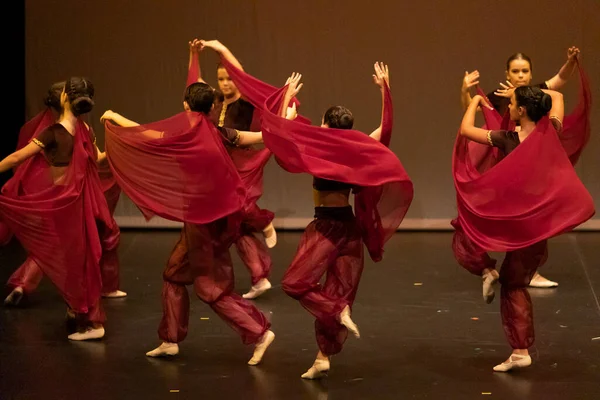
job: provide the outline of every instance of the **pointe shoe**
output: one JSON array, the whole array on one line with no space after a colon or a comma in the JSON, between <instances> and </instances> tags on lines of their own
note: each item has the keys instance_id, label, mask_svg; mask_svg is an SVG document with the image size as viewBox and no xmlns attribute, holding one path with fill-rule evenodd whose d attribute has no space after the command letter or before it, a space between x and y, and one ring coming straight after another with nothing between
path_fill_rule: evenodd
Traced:
<instances>
[{"instance_id":1,"label":"pointe shoe","mask_svg":"<svg viewBox=\"0 0 600 400\"><path fill-rule=\"evenodd\" d=\"M538 288L553 288L558 286L558 283L553 281L549 280L538 273L536 271L536 273L529 283L529 287Z\"/></svg>"},{"instance_id":2,"label":"pointe shoe","mask_svg":"<svg viewBox=\"0 0 600 400\"><path fill-rule=\"evenodd\" d=\"M271 289L272 286L269 280L265 278L264 278L260 280L256 284L251 287L250 291L242 295L243 298L248 299L254 299L258 297L264 293L268 290Z\"/></svg>"},{"instance_id":3,"label":"pointe shoe","mask_svg":"<svg viewBox=\"0 0 600 400\"><path fill-rule=\"evenodd\" d=\"M492 369L496 372L507 372L513 369L524 368L529 366L532 364L532 360L529 355L525 356L516 355L512 353L509 358L510 362L505 362L497 365Z\"/></svg>"},{"instance_id":4,"label":"pointe shoe","mask_svg":"<svg viewBox=\"0 0 600 400\"><path fill-rule=\"evenodd\" d=\"M161 357L174 356L179 353L178 343L163 342L160 346L146 353L146 356L151 357Z\"/></svg>"},{"instance_id":5,"label":"pointe shoe","mask_svg":"<svg viewBox=\"0 0 600 400\"><path fill-rule=\"evenodd\" d=\"M317 359L311 367L303 374L301 376L302 379L320 379L327 376L330 368L330 361L328 360Z\"/></svg>"},{"instance_id":6,"label":"pointe shoe","mask_svg":"<svg viewBox=\"0 0 600 400\"><path fill-rule=\"evenodd\" d=\"M271 345L276 335L269 329L263 336L260 341L256 346L252 358L248 361L248 365L252 365L253 366L259 364L261 361L267 348Z\"/></svg>"},{"instance_id":7,"label":"pointe shoe","mask_svg":"<svg viewBox=\"0 0 600 400\"><path fill-rule=\"evenodd\" d=\"M342 311L339 316L339 322L347 328L356 338L360 338L360 333L357 326L351 318L349 305L348 307L347 305Z\"/></svg>"},{"instance_id":8,"label":"pointe shoe","mask_svg":"<svg viewBox=\"0 0 600 400\"><path fill-rule=\"evenodd\" d=\"M271 223L263 230L263 234L265 238L265 242L268 248L273 248L277 243L277 233L272 223ZM271 233L269 236L269 232Z\"/></svg>"},{"instance_id":9,"label":"pointe shoe","mask_svg":"<svg viewBox=\"0 0 600 400\"><path fill-rule=\"evenodd\" d=\"M103 298L122 298L127 296L127 293L120 290L116 290L116 291L104 293L102 295Z\"/></svg>"},{"instance_id":10,"label":"pointe shoe","mask_svg":"<svg viewBox=\"0 0 600 400\"><path fill-rule=\"evenodd\" d=\"M24 293L22 288L18 287L15 287L11 292L5 299L4 301L4 305L9 306L18 306L22 299L23 299Z\"/></svg>"},{"instance_id":11,"label":"pointe shoe","mask_svg":"<svg viewBox=\"0 0 600 400\"><path fill-rule=\"evenodd\" d=\"M68 339L74 341L80 341L100 339L104 337L105 333L105 329L102 327L98 328L89 328L83 332L77 332L72 334L68 336Z\"/></svg>"},{"instance_id":12,"label":"pointe shoe","mask_svg":"<svg viewBox=\"0 0 600 400\"><path fill-rule=\"evenodd\" d=\"M486 274L482 275L483 283L483 298L486 303L489 304L494 300L495 296L494 285L498 282L499 278L498 272L494 270Z\"/></svg>"}]
</instances>

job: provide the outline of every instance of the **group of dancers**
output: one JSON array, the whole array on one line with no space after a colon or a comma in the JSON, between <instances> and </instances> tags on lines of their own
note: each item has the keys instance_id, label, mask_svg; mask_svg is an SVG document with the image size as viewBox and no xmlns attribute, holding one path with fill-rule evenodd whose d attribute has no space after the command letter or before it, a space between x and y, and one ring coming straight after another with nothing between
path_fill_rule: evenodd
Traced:
<instances>
[{"instance_id":1,"label":"group of dancers","mask_svg":"<svg viewBox=\"0 0 600 400\"><path fill-rule=\"evenodd\" d=\"M193 40L189 42L189 68L182 112L162 121L140 124L108 109L102 116L106 134L104 153L96 147L95 134L84 118L94 108L94 85L85 77L71 77L50 87L45 103L48 108L22 126L16 151L0 162L0 173L12 169L13 177L4 185L0 199L0 242L6 243L15 235L29 255L9 280L5 305L17 306L47 276L61 293L67 305L67 319L72 325L68 338L77 341L99 339L105 336L102 299L127 296L119 287L119 229L112 215L122 190L148 219L157 216L184 223L181 234L167 261L163 276L162 302L163 314L158 330L160 345L146 354L150 357L175 356L187 334L189 318L188 286L255 350L247 364L258 365L275 337L270 321L251 301L271 289L270 276L272 261L268 251L278 243L272 212L257 206L263 191L263 168L272 157L286 171L313 175L315 218L305 229L292 262L282 279L282 289L314 315L318 355L302 378L317 379L327 375L332 357L341 351L349 332L357 338L361 335L351 313L364 265L364 246L375 263L382 259L385 242L397 231L413 199L413 185L397 156L389 148L394 117L388 66L376 61L372 78L381 95L382 115L379 126L368 134L353 129L354 113L342 106L329 107L316 127L300 114L301 75L294 72L280 89L247 74L232 52L218 40ZM499 372L531 365L528 350L534 342L532 306L527 287L553 287L558 285L536 272L547 259L547 239L573 229L594 215L594 202L572 168L589 139L590 89L584 72L579 66L579 49L572 47L559 74L542 84L532 85L532 61L520 52L508 58L505 84L487 95L479 89L479 71L466 72L460 96L465 112L455 143L452 166L457 198L458 217L451 222L455 230L452 246L458 263L483 280L483 299L492 302L496 283L501 282L501 312L504 331L513 350L509 358L493 368ZM235 292L230 248L233 244L250 273L253 286L242 297ZM570 115L564 116L563 96L558 91L578 68L581 83L579 104ZM204 81L200 66L200 52L209 49L219 54L221 62L217 67L218 91ZM507 252L499 273L490 251ZM475 126L478 111L485 117L485 127Z\"/></svg>"}]
</instances>

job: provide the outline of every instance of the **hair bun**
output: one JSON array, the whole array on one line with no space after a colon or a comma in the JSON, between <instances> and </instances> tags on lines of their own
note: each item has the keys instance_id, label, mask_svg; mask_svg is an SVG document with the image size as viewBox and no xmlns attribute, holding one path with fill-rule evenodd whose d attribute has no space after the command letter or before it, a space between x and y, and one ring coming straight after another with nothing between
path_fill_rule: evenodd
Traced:
<instances>
[{"instance_id":1,"label":"hair bun","mask_svg":"<svg viewBox=\"0 0 600 400\"><path fill-rule=\"evenodd\" d=\"M89 112L92 110L95 103L94 102L89 96L82 96L77 98L72 102L71 106L75 114L78 115L84 114Z\"/></svg>"},{"instance_id":2,"label":"hair bun","mask_svg":"<svg viewBox=\"0 0 600 400\"><path fill-rule=\"evenodd\" d=\"M544 111L544 113L548 113L551 110L552 106L552 100L551 96L544 92L540 100L540 105Z\"/></svg>"}]
</instances>

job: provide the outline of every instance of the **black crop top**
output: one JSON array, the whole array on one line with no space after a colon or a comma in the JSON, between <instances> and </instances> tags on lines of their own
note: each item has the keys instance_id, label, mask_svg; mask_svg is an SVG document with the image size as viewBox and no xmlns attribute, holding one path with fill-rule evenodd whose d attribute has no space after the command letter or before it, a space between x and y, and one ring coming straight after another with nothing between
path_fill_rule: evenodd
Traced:
<instances>
[{"instance_id":1,"label":"black crop top","mask_svg":"<svg viewBox=\"0 0 600 400\"><path fill-rule=\"evenodd\" d=\"M338 191L350 189L354 186L353 185L337 181L320 178L314 177L313 180L313 188L318 191Z\"/></svg>"}]
</instances>

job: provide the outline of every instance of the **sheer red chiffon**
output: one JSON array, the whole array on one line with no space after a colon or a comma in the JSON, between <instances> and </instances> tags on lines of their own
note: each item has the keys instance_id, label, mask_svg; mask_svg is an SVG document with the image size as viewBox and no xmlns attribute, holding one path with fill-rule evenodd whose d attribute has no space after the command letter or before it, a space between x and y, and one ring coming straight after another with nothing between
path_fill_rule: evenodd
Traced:
<instances>
[{"instance_id":1,"label":"sheer red chiffon","mask_svg":"<svg viewBox=\"0 0 600 400\"><path fill-rule=\"evenodd\" d=\"M412 201L413 195L413 185L397 156L387 148L391 139L392 117L392 104L389 89L386 85L385 98L385 112L381 143L358 131L324 128L308 125L305 119L290 121L278 116L282 104L285 88L270 96L265 103L262 124L265 145L275 154L277 162L286 170L293 173L308 173L317 177L348 183L355 186L355 213L365 243L372 259L379 262L382 258L384 245L401 223Z\"/></svg>"},{"instance_id":2,"label":"sheer red chiffon","mask_svg":"<svg viewBox=\"0 0 600 400\"><path fill-rule=\"evenodd\" d=\"M117 126L107 121L105 125L106 133L106 146L110 168L119 186L136 205L148 220L155 215L172 220L190 223L207 223L237 212L244 206L246 191L240 178L224 147L220 134L206 115L193 112L184 112L164 120L140 126L127 128Z\"/></svg>"},{"instance_id":3,"label":"sheer red chiffon","mask_svg":"<svg viewBox=\"0 0 600 400\"><path fill-rule=\"evenodd\" d=\"M95 162L96 152L84 123L79 121L76 128L72 161L62 176L54 182L50 168L42 153L31 158L18 168L13 178L3 187L0 199L0 211L5 222L28 252L30 257L51 280L60 291L68 305L77 313L85 314L94 310L95 318L103 320L103 313L98 312L102 283L99 264L103 245L98 229L98 223L110 229L114 226L101 190Z\"/></svg>"}]
</instances>

